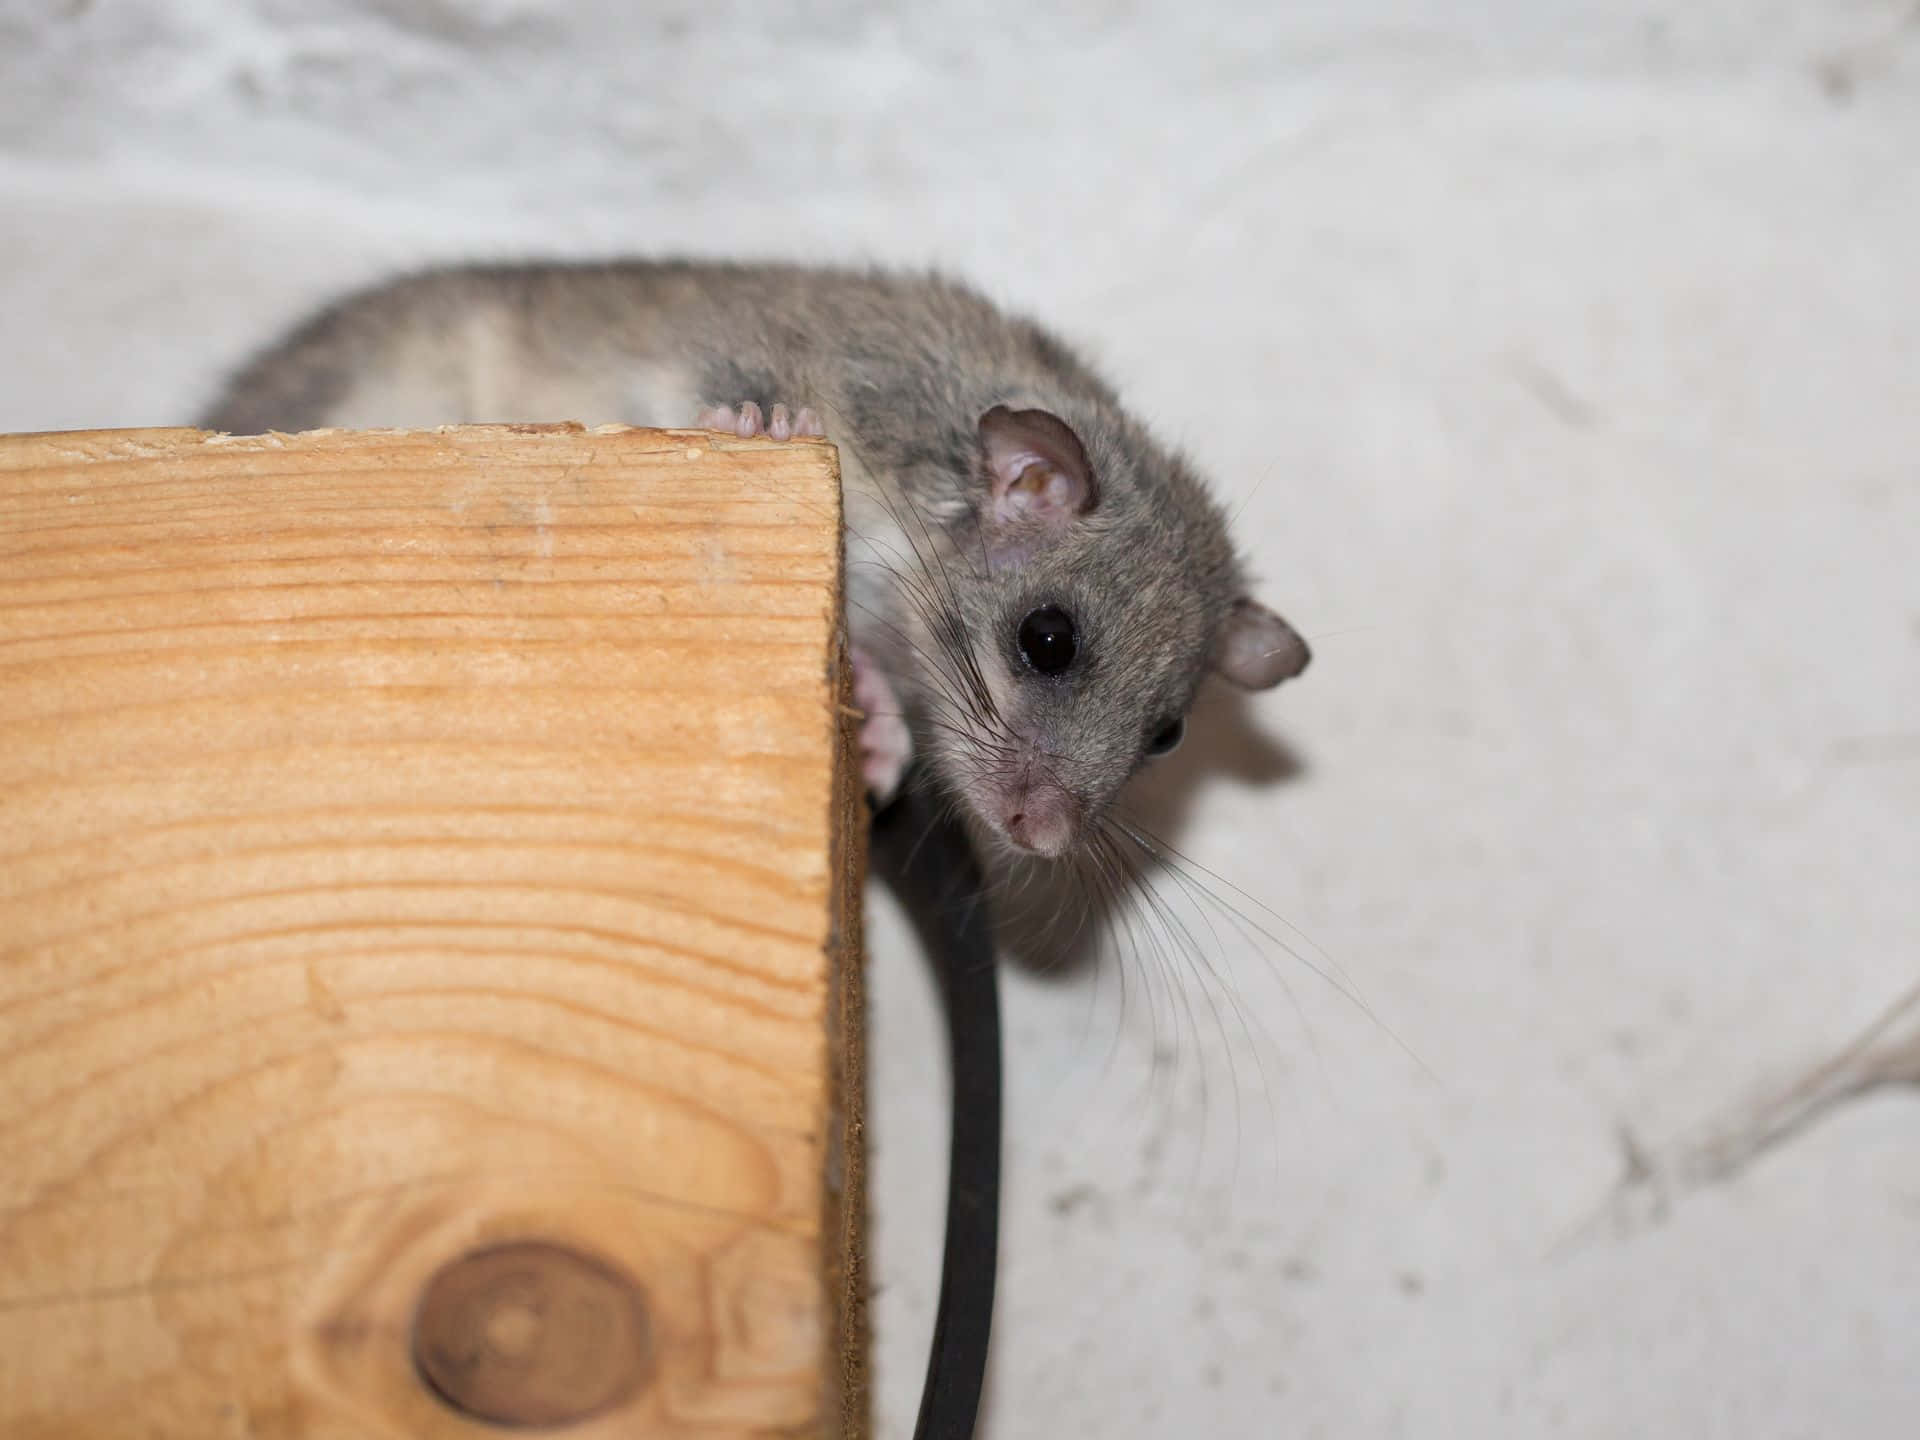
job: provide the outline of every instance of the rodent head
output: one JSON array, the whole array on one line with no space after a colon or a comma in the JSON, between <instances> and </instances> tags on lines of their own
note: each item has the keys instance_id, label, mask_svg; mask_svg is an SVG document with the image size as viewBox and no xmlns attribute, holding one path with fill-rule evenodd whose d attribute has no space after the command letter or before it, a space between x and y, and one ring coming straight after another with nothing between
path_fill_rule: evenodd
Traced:
<instances>
[{"instance_id":1,"label":"rodent head","mask_svg":"<svg viewBox=\"0 0 1920 1440\"><path fill-rule=\"evenodd\" d=\"M1162 449L1134 422L1106 407L1011 408L1001 403L980 414L971 494L972 542L940 578L966 641L931 633L920 642L943 653L923 732L933 768L995 834L1020 851L1054 857L1074 849L1140 765L1178 745L1198 683L1208 668L1244 689L1264 689L1300 673L1310 660L1308 646L1284 620L1247 596L1222 512L1180 459Z\"/></svg>"}]
</instances>

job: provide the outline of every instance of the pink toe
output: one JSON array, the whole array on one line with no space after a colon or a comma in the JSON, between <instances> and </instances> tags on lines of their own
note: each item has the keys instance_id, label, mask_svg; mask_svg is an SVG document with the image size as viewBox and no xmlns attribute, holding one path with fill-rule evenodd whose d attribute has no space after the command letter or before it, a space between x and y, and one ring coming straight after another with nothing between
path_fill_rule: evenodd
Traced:
<instances>
[{"instance_id":1,"label":"pink toe","mask_svg":"<svg viewBox=\"0 0 1920 1440\"><path fill-rule=\"evenodd\" d=\"M744 438L756 436L761 433L763 426L763 416L759 406L750 400L740 406L738 414L737 434Z\"/></svg>"},{"instance_id":2,"label":"pink toe","mask_svg":"<svg viewBox=\"0 0 1920 1440\"><path fill-rule=\"evenodd\" d=\"M774 440L784 441L790 439L793 433L791 419L788 409L784 404L774 404L767 431Z\"/></svg>"},{"instance_id":3,"label":"pink toe","mask_svg":"<svg viewBox=\"0 0 1920 1440\"><path fill-rule=\"evenodd\" d=\"M901 782L912 756L911 738L904 721L896 714L873 714L863 723L860 735L862 775L868 789L879 803L883 803L891 798Z\"/></svg>"}]
</instances>

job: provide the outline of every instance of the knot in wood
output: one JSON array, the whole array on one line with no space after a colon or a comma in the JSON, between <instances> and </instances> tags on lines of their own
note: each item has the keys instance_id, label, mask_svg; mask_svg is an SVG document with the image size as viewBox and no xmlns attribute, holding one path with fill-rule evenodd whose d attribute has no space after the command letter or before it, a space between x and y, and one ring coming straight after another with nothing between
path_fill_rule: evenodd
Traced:
<instances>
[{"instance_id":1,"label":"knot in wood","mask_svg":"<svg viewBox=\"0 0 1920 1440\"><path fill-rule=\"evenodd\" d=\"M565 1246L531 1241L494 1246L456 1259L439 1270L426 1285L414 1317L412 1346L415 1368L444 1402L465 1415L494 1424L522 1427L555 1427L583 1421L619 1405L643 1387L649 1378L652 1358L647 1310L639 1287L602 1261Z\"/></svg>"}]
</instances>

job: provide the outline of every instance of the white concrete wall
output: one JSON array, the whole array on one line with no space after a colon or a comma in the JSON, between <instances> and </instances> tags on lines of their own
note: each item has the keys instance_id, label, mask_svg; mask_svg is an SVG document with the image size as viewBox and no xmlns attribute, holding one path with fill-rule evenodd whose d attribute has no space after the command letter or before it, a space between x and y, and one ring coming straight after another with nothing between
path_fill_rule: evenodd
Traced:
<instances>
[{"instance_id":1,"label":"white concrete wall","mask_svg":"<svg viewBox=\"0 0 1920 1440\"><path fill-rule=\"evenodd\" d=\"M1316 640L1310 677L1246 708L1214 703L1144 802L1193 857L1308 933L1368 997L1370 1019L1278 947L1199 927L1233 1001L1145 953L1009 984L1012 1097L1006 1267L988 1436L1910 1436L1920 1399L1920 1104L1895 1090L1857 1100L1723 1183L1688 1184L1690 1145L1829 1054L1913 985L1920 962L1920 20L1909 0L1351 0L1231 5L550 4L440 0L0 0L0 429L181 421L240 352L334 288L428 256L671 250L946 261L1089 343L1158 425L1187 442L1235 503L1272 597ZM944 1122L929 995L895 915L875 926L880 1434L908 1433L934 1289ZM1632 1153L1655 1179L1606 1209Z\"/></svg>"}]
</instances>

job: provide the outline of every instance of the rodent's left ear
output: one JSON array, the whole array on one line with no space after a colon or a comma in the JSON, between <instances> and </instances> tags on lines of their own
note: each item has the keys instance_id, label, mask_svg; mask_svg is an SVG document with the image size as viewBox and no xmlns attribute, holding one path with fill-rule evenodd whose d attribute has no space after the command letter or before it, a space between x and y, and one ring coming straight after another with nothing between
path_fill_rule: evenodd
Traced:
<instances>
[{"instance_id":1,"label":"rodent's left ear","mask_svg":"<svg viewBox=\"0 0 1920 1440\"><path fill-rule=\"evenodd\" d=\"M996 525L1025 529L1033 526L1056 527L1092 509L1097 498L1095 481L1082 444L1072 428L1050 412L1037 409L1012 410L1003 405L991 408L979 418L978 431L990 488L989 515Z\"/></svg>"},{"instance_id":2,"label":"rodent's left ear","mask_svg":"<svg viewBox=\"0 0 1920 1440\"><path fill-rule=\"evenodd\" d=\"M1306 641L1283 618L1244 595L1236 600L1216 635L1210 662L1216 671L1236 685L1247 690L1266 689L1300 674L1309 664L1311 653Z\"/></svg>"}]
</instances>

